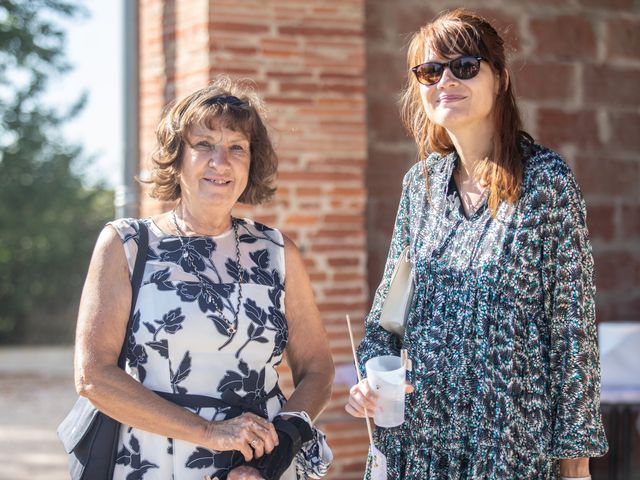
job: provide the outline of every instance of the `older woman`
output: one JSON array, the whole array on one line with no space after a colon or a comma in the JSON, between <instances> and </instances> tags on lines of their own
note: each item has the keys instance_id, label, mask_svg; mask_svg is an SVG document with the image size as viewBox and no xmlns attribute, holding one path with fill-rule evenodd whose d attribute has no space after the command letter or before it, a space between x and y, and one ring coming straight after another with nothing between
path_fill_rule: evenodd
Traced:
<instances>
[{"instance_id":1,"label":"older woman","mask_svg":"<svg viewBox=\"0 0 640 480\"><path fill-rule=\"evenodd\" d=\"M607 449L599 408L599 371L594 314L593 262L586 224L585 205L571 169L555 152L534 143L529 135L523 132L505 59L503 41L487 20L462 9L442 14L414 35L408 50L408 82L402 104L405 124L415 139L422 158L406 175L385 272L366 325L366 335L358 350L362 363L377 355L398 354L401 343L413 361L413 393L406 397L407 420L400 427L376 430L377 447L387 456L390 479L531 479L581 478L589 476L588 457L603 455ZM406 244L410 246L415 290L404 338L397 338L377 325L395 265ZM376 409L376 398L364 380L352 388L347 411L358 417Z\"/></svg>"},{"instance_id":2,"label":"older woman","mask_svg":"<svg viewBox=\"0 0 640 480\"><path fill-rule=\"evenodd\" d=\"M137 250L138 233L135 219L120 219L110 223L100 234L90 265L78 317L75 365L76 389L102 411L122 423L114 479L202 479L205 474L222 479L259 479L265 471L280 473L297 453L286 444L281 452L281 432L270 420L284 412L307 412L312 419L319 414L329 399L334 370L328 344L300 253L293 242L276 229L231 215L236 202L258 204L273 197L272 183L278 163L260 113L262 105L253 91L224 77L168 107L157 129L158 148L154 156L152 197L177 203L170 211L143 220L149 232L148 254L131 328L125 332L132 296L130 277ZM288 400L280 393L276 368L286 352L296 388ZM304 421L293 415L284 417L306 436ZM118 357L125 339L126 371L118 368ZM291 466L281 478L295 478Z\"/></svg>"}]
</instances>

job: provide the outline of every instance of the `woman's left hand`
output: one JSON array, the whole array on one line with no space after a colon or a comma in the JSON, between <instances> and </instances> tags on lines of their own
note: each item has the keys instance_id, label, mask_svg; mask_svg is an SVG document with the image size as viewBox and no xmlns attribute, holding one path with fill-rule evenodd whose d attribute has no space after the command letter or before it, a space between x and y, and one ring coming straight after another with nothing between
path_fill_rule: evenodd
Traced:
<instances>
[{"instance_id":1,"label":"woman's left hand","mask_svg":"<svg viewBox=\"0 0 640 480\"><path fill-rule=\"evenodd\" d=\"M230 471L227 477L227 480L264 480L260 474L257 469L247 466L240 466Z\"/></svg>"}]
</instances>

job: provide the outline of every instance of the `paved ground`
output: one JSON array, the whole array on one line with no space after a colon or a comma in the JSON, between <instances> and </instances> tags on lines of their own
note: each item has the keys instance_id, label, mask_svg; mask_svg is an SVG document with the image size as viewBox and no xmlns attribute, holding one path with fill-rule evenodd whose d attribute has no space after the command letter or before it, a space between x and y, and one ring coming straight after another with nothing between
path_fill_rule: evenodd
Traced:
<instances>
[{"instance_id":1,"label":"paved ground","mask_svg":"<svg viewBox=\"0 0 640 480\"><path fill-rule=\"evenodd\" d=\"M68 480L69 476L66 467L67 457L56 435L56 427L74 403L76 396L73 384L72 371L72 349L68 348L0 348L0 480Z\"/></svg>"}]
</instances>

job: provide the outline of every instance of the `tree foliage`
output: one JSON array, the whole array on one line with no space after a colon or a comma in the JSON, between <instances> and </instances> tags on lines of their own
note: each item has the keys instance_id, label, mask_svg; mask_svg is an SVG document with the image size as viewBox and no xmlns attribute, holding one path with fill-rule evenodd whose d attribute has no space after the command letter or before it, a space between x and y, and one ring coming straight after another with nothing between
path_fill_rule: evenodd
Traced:
<instances>
[{"instance_id":1,"label":"tree foliage","mask_svg":"<svg viewBox=\"0 0 640 480\"><path fill-rule=\"evenodd\" d=\"M83 107L83 97L63 112L47 105L47 83L50 78L63 74L69 69L64 56L64 31L60 24L63 17L78 17L84 14L82 9L70 2L62 0L0 0L0 147L0 343L70 341L75 321L75 312L83 279L96 235L105 221L113 216L112 192L101 186L87 188L75 164L82 159L82 149L65 141L61 132L61 126Z\"/></svg>"}]
</instances>

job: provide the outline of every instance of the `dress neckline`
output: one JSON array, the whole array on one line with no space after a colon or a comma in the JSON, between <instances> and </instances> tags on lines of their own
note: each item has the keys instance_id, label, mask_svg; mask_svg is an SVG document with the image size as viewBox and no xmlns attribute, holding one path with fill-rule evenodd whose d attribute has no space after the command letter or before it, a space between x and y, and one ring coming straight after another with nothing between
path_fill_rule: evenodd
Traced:
<instances>
[{"instance_id":1,"label":"dress neckline","mask_svg":"<svg viewBox=\"0 0 640 480\"><path fill-rule=\"evenodd\" d=\"M207 239L218 240L227 237L234 232L232 226L220 234L214 235L179 235L175 233L169 233L160 228L152 217L148 217L149 223L152 230L156 235L161 238L168 237L188 239L207 238ZM241 219L236 219L241 223L242 223Z\"/></svg>"}]
</instances>

